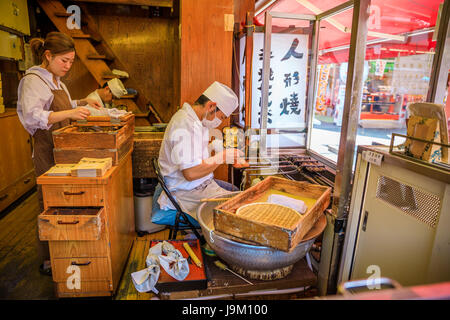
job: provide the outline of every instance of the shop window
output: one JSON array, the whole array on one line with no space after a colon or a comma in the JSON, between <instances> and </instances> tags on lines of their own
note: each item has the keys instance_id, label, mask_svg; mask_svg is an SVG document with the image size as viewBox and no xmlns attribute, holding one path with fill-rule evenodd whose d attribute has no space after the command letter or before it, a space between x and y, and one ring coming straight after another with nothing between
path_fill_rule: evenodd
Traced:
<instances>
[{"instance_id":1,"label":"shop window","mask_svg":"<svg viewBox=\"0 0 450 320\"><path fill-rule=\"evenodd\" d=\"M368 25L369 33L367 39L365 66L368 71L364 78L364 82L359 124L356 141L357 145L367 145L378 144L389 145L392 133L406 134L407 104L426 101L435 51L437 30L435 30L439 9L444 0L397 1L379 0L372 0Z\"/></svg>"},{"instance_id":2,"label":"shop window","mask_svg":"<svg viewBox=\"0 0 450 320\"><path fill-rule=\"evenodd\" d=\"M395 1L383 0L371 0L370 15L368 22L368 32L363 80L363 91L361 99L360 114L356 145L389 145L392 133L406 134L407 107L409 103L425 101L429 89L430 75L435 51L437 30L435 30L439 9L444 0L418 0L413 2L404 0ZM317 71L316 98L310 148L320 154L336 162L340 135L345 94L345 85L350 39L350 32L336 40L324 26L329 26L329 21L322 21L319 36L319 55ZM350 31L352 10L348 10L332 18ZM332 31L339 30L339 24L332 23Z\"/></svg>"},{"instance_id":3,"label":"shop window","mask_svg":"<svg viewBox=\"0 0 450 320\"><path fill-rule=\"evenodd\" d=\"M312 130L310 140L310 149L322 156L334 162L337 162L338 153L342 121L342 114L344 106L350 42L353 9L348 9L326 20L321 20L320 25L318 43L319 48L318 53L318 64L316 70L316 99L313 108L313 113Z\"/></svg>"}]
</instances>

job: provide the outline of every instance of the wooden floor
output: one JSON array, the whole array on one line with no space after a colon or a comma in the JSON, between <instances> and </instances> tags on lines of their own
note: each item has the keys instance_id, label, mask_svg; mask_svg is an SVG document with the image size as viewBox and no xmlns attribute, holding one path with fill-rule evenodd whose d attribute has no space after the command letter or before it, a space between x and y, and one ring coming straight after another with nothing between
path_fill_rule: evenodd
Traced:
<instances>
[{"instance_id":1,"label":"wooden floor","mask_svg":"<svg viewBox=\"0 0 450 320\"><path fill-rule=\"evenodd\" d=\"M34 192L26 198L15 208L0 219L0 299L24 299L28 300L41 299L56 299L54 292L52 277L41 275L38 270L39 266L42 262L38 259L36 243L37 231L37 217L40 212L39 205L36 192Z\"/></svg>"},{"instance_id":2,"label":"wooden floor","mask_svg":"<svg viewBox=\"0 0 450 320\"><path fill-rule=\"evenodd\" d=\"M20 203L6 214L2 213L0 220L0 300L52 300L56 299L52 278L39 273L38 269L41 262L37 255L36 241L37 233L37 217L40 212L36 191L22 198ZM115 297L97 299L130 299L137 300L141 299L148 300L156 297L152 293L139 294L134 288L132 282L128 279L122 279L120 283ZM132 270L138 270L137 261L142 264L142 254L134 245L124 272L126 278ZM168 229L139 238L137 243L143 243L151 239L168 239ZM313 286L308 292L303 292L302 298L318 295L316 290ZM295 296L286 296L285 299L297 298ZM305 269L305 273L311 271ZM183 297L188 299L193 297Z\"/></svg>"},{"instance_id":3,"label":"wooden floor","mask_svg":"<svg viewBox=\"0 0 450 320\"><path fill-rule=\"evenodd\" d=\"M7 213L3 212L0 221L0 300L8 299L13 300L51 300L56 299L52 277L39 274L39 265L43 262L38 258L36 245L37 229L37 217L40 213L37 192L24 196L19 204ZM151 235L146 235L146 238L164 239L168 239L169 230L165 230ZM102 299L112 299L110 298L99 298Z\"/></svg>"}]
</instances>

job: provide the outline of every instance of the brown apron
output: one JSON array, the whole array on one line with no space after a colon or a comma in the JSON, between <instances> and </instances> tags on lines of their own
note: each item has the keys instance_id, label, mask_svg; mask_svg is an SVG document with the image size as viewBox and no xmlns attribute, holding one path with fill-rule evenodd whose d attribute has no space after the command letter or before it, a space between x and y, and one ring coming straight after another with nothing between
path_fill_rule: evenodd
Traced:
<instances>
[{"instance_id":1,"label":"brown apron","mask_svg":"<svg viewBox=\"0 0 450 320\"><path fill-rule=\"evenodd\" d=\"M33 156L33 160L36 176L40 176L51 168L55 164L53 154L53 148L54 148L52 136L52 131L70 125L70 120L68 119L53 124L49 130L38 129L33 136L34 143ZM52 103L51 103L49 111L56 112L73 109L68 95L64 89L52 90L45 80L37 74L33 73L29 73L24 76L33 75L39 77L49 88L54 96ZM40 186L38 186L38 196L41 207L41 212L43 209L42 192Z\"/></svg>"},{"instance_id":2,"label":"brown apron","mask_svg":"<svg viewBox=\"0 0 450 320\"><path fill-rule=\"evenodd\" d=\"M46 130L38 129L33 136L34 143L33 144L33 160L36 176L40 176L51 168L54 164L52 131L61 128L70 124L70 120L68 119L57 123L54 123L50 129ZM73 109L68 95L63 89L56 90L52 90L46 81L38 75L34 73L29 73L24 76L34 75L40 78L49 88L54 96L54 97L49 110L55 112ZM43 261L50 260L50 256L48 242L39 240L39 230L37 227L37 245L38 255ZM41 212L44 210L42 188L39 184L37 187L37 194Z\"/></svg>"}]
</instances>

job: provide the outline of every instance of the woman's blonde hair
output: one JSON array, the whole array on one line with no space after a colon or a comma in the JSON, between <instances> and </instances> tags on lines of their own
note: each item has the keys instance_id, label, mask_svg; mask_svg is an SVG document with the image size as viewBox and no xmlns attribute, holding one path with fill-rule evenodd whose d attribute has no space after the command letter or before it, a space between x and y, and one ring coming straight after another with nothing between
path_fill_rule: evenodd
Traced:
<instances>
[{"instance_id":1,"label":"woman's blonde hair","mask_svg":"<svg viewBox=\"0 0 450 320\"><path fill-rule=\"evenodd\" d=\"M44 60L44 54L46 50L49 50L52 55L58 55L67 53L75 50L74 42L72 38L64 33L58 32L49 32L46 37L45 40L41 38L34 38L30 40L30 45L33 56L34 63L39 66Z\"/></svg>"}]
</instances>

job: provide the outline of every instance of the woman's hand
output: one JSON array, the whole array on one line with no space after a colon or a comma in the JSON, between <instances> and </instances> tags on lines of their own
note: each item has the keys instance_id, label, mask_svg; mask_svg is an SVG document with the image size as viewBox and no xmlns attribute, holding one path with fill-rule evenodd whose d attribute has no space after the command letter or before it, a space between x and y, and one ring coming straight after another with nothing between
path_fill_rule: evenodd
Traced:
<instances>
[{"instance_id":1,"label":"woman's hand","mask_svg":"<svg viewBox=\"0 0 450 320\"><path fill-rule=\"evenodd\" d=\"M83 120L87 118L90 115L90 111L86 108L82 107L78 107L71 110L69 111L71 112L69 116L71 120Z\"/></svg>"}]
</instances>

